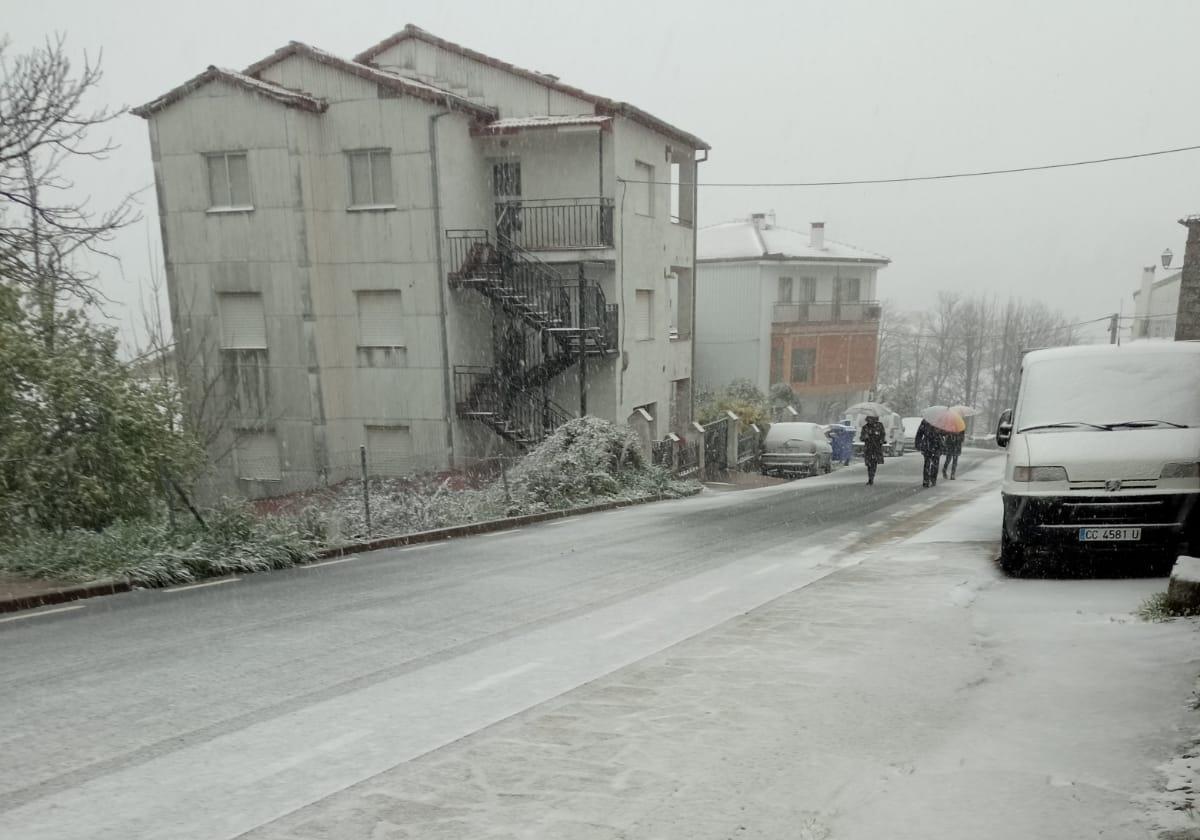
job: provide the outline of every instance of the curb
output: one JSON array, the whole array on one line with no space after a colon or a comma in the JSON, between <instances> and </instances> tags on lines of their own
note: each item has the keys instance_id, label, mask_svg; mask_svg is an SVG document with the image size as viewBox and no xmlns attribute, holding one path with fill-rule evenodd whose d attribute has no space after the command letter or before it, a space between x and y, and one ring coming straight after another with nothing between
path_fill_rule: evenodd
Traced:
<instances>
[{"instance_id":1,"label":"curb","mask_svg":"<svg viewBox=\"0 0 1200 840\"><path fill-rule=\"evenodd\" d=\"M633 499L622 499L581 507L530 514L419 532L323 549L315 553L315 559L320 560L383 549L413 545L510 529L514 527L655 502L691 497L701 493L702 487L678 496L658 495ZM68 587L39 594L0 600L0 614L26 610L78 600L131 591L135 587L128 581L108 580ZM144 587L151 590L160 587Z\"/></svg>"},{"instance_id":2,"label":"curb","mask_svg":"<svg viewBox=\"0 0 1200 840\"><path fill-rule=\"evenodd\" d=\"M102 581L54 590L39 594L0 600L0 613L14 612L106 595L128 592L133 588L129 581Z\"/></svg>"}]
</instances>

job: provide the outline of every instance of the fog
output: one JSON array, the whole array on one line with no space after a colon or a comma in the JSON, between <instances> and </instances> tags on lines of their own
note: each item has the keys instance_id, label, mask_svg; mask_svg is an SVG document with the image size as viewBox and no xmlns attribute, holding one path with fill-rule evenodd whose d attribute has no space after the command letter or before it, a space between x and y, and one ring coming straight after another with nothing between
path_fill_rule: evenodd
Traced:
<instances>
[{"instance_id":1,"label":"fog","mask_svg":"<svg viewBox=\"0 0 1200 840\"><path fill-rule=\"evenodd\" d=\"M38 5L2 0L0 7L13 52L25 51L53 32L64 32L74 55L103 53L105 79L94 104L140 105L213 64L240 69L294 38L349 57L412 21L435 34L597 93L633 103L707 140L714 149L701 170L701 182L768 182L901 177L1053 163L1190 146L1200 137L1200 116L1184 107L1200 5L1187 0L1147 2L932 2L586 3L358 2L349 7L309 2L101 3L70 0ZM910 308L928 305L939 289L984 290L1041 300L1082 320L1121 310L1128 314L1141 271L1166 247L1182 255L1184 232L1175 219L1200 209L1195 187L1199 151L1063 170L912 184L816 188L705 187L700 195L700 222L708 224L772 209L783 226L800 228L824 219L830 238L891 256L893 264L880 274L880 297ZM112 247L121 261L98 264L110 316L126 330L138 316L138 286L161 260L146 125L128 115L110 127L120 149L106 162L79 170L79 187L101 208L140 188L144 221L122 232Z\"/></svg>"}]
</instances>

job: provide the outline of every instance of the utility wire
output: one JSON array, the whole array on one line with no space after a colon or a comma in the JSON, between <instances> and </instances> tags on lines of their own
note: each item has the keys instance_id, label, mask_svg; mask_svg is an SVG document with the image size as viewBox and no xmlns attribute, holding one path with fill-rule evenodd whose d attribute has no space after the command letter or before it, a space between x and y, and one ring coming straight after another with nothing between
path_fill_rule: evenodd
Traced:
<instances>
[{"instance_id":1,"label":"utility wire","mask_svg":"<svg viewBox=\"0 0 1200 840\"><path fill-rule=\"evenodd\" d=\"M697 183L701 187L772 188L792 188L889 184L949 180L1050 170L1117 162L1168 155L1191 151L1200 150L1200 144L1163 150L1074 161L1020 167L982 170L942 174L885 178L787 182L713 182ZM617 178L621 183L632 183L679 186L679 182Z\"/></svg>"}]
</instances>

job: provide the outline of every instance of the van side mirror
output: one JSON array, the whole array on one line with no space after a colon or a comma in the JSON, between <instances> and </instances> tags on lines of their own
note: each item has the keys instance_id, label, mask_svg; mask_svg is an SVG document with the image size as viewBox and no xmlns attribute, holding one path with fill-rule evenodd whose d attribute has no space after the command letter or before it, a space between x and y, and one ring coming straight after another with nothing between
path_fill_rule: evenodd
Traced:
<instances>
[{"instance_id":1,"label":"van side mirror","mask_svg":"<svg viewBox=\"0 0 1200 840\"><path fill-rule=\"evenodd\" d=\"M1010 442L1013 431L1013 409L1006 409L1000 416L996 430L996 442L998 447L1006 448Z\"/></svg>"}]
</instances>

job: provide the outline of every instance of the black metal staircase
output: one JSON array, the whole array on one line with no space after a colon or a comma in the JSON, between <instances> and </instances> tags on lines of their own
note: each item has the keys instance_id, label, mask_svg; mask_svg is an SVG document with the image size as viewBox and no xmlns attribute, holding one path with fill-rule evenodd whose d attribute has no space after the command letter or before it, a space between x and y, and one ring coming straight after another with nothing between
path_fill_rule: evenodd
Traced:
<instances>
[{"instance_id":1,"label":"black metal staircase","mask_svg":"<svg viewBox=\"0 0 1200 840\"><path fill-rule=\"evenodd\" d=\"M491 301L497 322L494 326L494 367L459 366L454 369L456 409L458 416L477 419L514 444L525 448L538 442L573 415L547 398L547 387L558 376L593 357L606 358L618 353L617 305L608 304L600 286L583 278L565 279L552 267L504 237L495 237L483 230L448 230L449 283L456 288L474 289Z\"/></svg>"}]
</instances>

